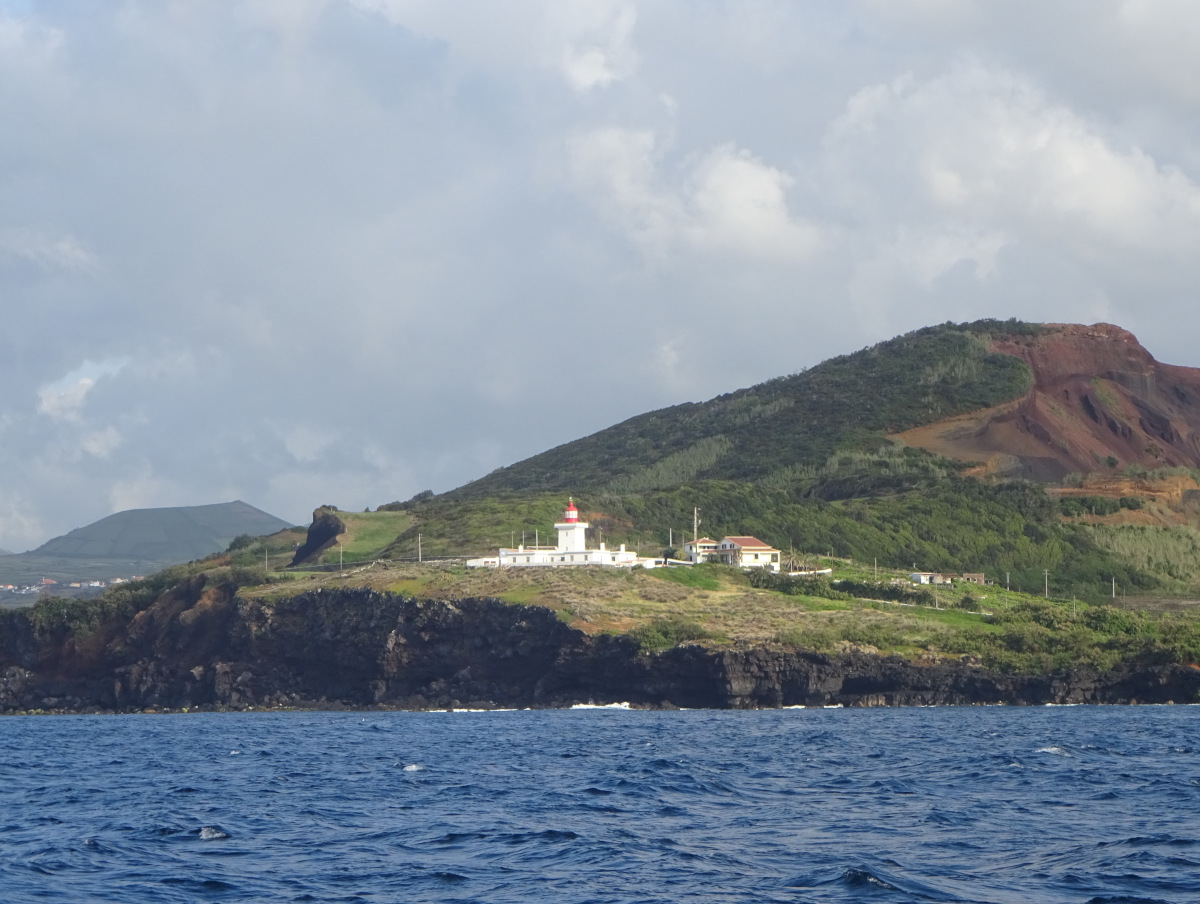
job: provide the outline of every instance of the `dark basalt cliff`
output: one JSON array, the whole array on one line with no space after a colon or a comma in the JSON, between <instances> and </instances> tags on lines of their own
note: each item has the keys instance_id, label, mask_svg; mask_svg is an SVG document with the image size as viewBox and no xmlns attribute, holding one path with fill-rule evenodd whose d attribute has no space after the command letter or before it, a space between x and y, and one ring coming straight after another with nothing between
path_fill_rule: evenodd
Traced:
<instances>
[{"instance_id":1,"label":"dark basalt cliff","mask_svg":"<svg viewBox=\"0 0 1200 904\"><path fill-rule=\"evenodd\" d=\"M231 587L205 587L200 578L165 593L144 611L81 628L29 617L28 612L9 613L0 626L0 711L133 711L151 708L374 707L384 708L545 707L627 701L636 706L738 708L839 704L850 706L1001 703L1012 704L1166 702L1193 702L1200 696L1200 671L1178 666L1148 666L1101 674L1084 670L1049 676L998 675L963 662L924 665L864 654L834 656L774 647L715 649L687 645L653 655L642 652L628 637L586 635L563 624L549 609L508 605L498 600L422 601L360 589L312 592L267 604L238 598Z\"/></svg>"}]
</instances>

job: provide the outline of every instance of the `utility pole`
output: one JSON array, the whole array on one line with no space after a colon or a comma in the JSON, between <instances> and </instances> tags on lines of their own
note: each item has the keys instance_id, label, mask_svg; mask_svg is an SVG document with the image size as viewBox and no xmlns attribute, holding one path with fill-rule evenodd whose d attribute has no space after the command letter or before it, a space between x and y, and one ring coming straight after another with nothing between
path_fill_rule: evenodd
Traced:
<instances>
[{"instance_id":1,"label":"utility pole","mask_svg":"<svg viewBox=\"0 0 1200 904\"><path fill-rule=\"evenodd\" d=\"M419 563L423 562L422 545L422 535L419 531L418 536L418 561Z\"/></svg>"},{"instance_id":2,"label":"utility pole","mask_svg":"<svg viewBox=\"0 0 1200 904\"><path fill-rule=\"evenodd\" d=\"M1116 596L1115 579L1115 575L1112 579L1112 597L1115 601Z\"/></svg>"},{"instance_id":3,"label":"utility pole","mask_svg":"<svg viewBox=\"0 0 1200 904\"><path fill-rule=\"evenodd\" d=\"M1048 569L1044 569L1044 597L1048 600Z\"/></svg>"},{"instance_id":4,"label":"utility pole","mask_svg":"<svg viewBox=\"0 0 1200 904\"><path fill-rule=\"evenodd\" d=\"M339 540L338 546L339 552L339 572L343 571L343 549L341 544Z\"/></svg>"}]
</instances>

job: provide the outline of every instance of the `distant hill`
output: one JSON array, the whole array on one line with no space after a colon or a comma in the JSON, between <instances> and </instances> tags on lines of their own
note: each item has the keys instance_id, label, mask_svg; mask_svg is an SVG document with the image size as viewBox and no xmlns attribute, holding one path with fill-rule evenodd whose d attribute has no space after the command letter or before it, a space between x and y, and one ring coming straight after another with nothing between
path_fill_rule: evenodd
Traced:
<instances>
[{"instance_id":1,"label":"distant hill","mask_svg":"<svg viewBox=\"0 0 1200 904\"><path fill-rule=\"evenodd\" d=\"M19 584L47 577L59 581L110 578L154 571L170 565L193 560L224 550L235 537L244 534L258 536L275 533L292 525L241 501L208 505L127 510L117 513L53 539L28 553L0 556L0 582Z\"/></svg>"},{"instance_id":2,"label":"distant hill","mask_svg":"<svg viewBox=\"0 0 1200 904\"><path fill-rule=\"evenodd\" d=\"M117 513L53 539L32 551L32 555L87 558L137 558L188 561L225 549L231 540L242 533L256 536L273 533L291 525L242 501L210 505L127 510Z\"/></svg>"}]
</instances>

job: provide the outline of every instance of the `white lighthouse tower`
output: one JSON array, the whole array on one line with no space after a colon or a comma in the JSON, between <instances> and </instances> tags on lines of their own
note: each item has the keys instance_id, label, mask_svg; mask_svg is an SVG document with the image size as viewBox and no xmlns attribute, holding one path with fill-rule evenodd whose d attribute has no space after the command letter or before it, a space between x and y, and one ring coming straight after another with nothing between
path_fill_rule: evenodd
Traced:
<instances>
[{"instance_id":1,"label":"white lighthouse tower","mask_svg":"<svg viewBox=\"0 0 1200 904\"><path fill-rule=\"evenodd\" d=\"M642 559L633 551L628 551L623 543L618 550L608 550L602 542L597 549L586 549L586 534L589 524L579 520L579 512L573 501L569 500L563 519L555 524L558 536L557 544L554 548L544 546L500 548L496 556L467 560L468 567L567 567L588 565L629 568L638 565L648 568L657 567L658 559Z\"/></svg>"},{"instance_id":2,"label":"white lighthouse tower","mask_svg":"<svg viewBox=\"0 0 1200 904\"><path fill-rule=\"evenodd\" d=\"M586 548L585 540L588 523L579 520L579 513L571 498L562 521L555 524L558 535L557 550L563 552L584 552Z\"/></svg>"}]
</instances>

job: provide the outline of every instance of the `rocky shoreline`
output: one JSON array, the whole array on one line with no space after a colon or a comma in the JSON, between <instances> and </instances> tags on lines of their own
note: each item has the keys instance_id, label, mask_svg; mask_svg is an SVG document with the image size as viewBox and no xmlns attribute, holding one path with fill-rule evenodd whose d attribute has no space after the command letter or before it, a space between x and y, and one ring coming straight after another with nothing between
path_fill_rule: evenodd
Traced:
<instances>
[{"instance_id":1,"label":"rocky shoreline","mask_svg":"<svg viewBox=\"0 0 1200 904\"><path fill-rule=\"evenodd\" d=\"M496 599L418 600L362 589L318 590L268 603L240 598L232 585L206 587L202 576L166 592L142 611L82 628L38 623L24 610L9 614L0 631L0 713L55 712L67 713L307 708L350 709L546 708L626 702L636 707L745 709L787 706L1025 705L1062 704L1194 703L1200 701L1200 669L1179 665L1144 664L1102 673L1083 668L1051 675L1006 675L961 660L926 664L862 653L831 655L774 646L716 648L690 644L651 655L626 636L590 636L564 625L550 609L505 604Z\"/></svg>"}]
</instances>

